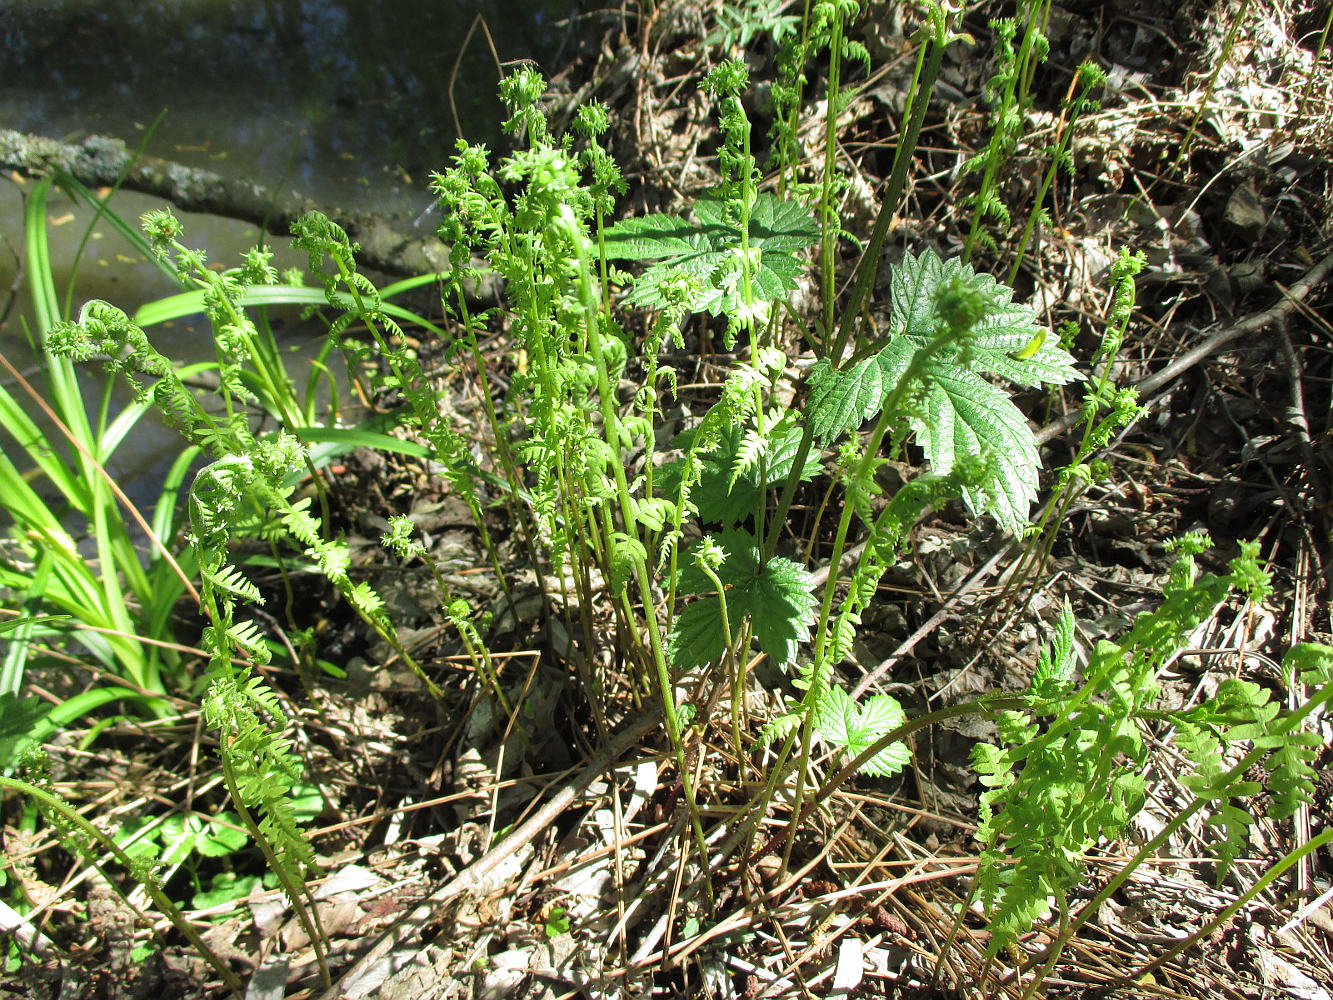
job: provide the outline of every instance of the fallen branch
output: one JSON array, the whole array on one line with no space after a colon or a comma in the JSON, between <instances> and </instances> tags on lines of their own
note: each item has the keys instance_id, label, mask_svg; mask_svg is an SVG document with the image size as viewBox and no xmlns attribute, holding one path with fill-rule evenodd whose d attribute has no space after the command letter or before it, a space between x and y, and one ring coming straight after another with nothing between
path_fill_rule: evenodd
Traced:
<instances>
[{"instance_id":1,"label":"fallen branch","mask_svg":"<svg viewBox=\"0 0 1333 1000\"><path fill-rule=\"evenodd\" d=\"M284 196L249 181L223 177L217 173L150 156L135 156L120 139L94 135L72 144L0 128L0 167L26 175L43 175L59 168L92 189L119 184L123 189L165 199L183 211L203 213L240 220L264 228L271 236L289 237L293 221L312 210L322 211L341 226L361 248L357 258L366 266L386 274L404 276L448 270L448 249L433 233L405 234L373 214L345 212L320 205L298 195Z\"/></svg>"},{"instance_id":2,"label":"fallen branch","mask_svg":"<svg viewBox=\"0 0 1333 1000\"><path fill-rule=\"evenodd\" d=\"M1282 293L1284 297L1268 309L1250 315L1210 335L1203 341L1180 355L1162 369L1136 384L1141 399L1145 399L1172 382L1186 371L1244 335L1257 332L1297 308L1310 292L1321 285L1333 270L1333 254L1328 254L1312 267L1303 277ZM1079 411L1075 409L1072 413L1047 425L1036 432L1037 443L1044 444L1066 432L1083 419Z\"/></svg>"}]
</instances>

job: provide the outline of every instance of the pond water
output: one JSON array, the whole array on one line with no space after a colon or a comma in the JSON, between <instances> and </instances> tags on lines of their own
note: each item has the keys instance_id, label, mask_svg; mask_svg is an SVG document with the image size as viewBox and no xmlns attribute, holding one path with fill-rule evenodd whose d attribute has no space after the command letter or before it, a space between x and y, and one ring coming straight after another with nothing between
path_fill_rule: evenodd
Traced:
<instances>
[{"instance_id":1,"label":"pond water","mask_svg":"<svg viewBox=\"0 0 1333 1000\"><path fill-rule=\"evenodd\" d=\"M247 178L272 188L294 188L318 201L377 210L402 210L428 203L424 187L429 171L443 167L460 130L469 140L493 139L502 109L496 96L500 60L535 59L548 70L558 63L576 0L436 0L156 0L13 0L0 6L0 119L12 128L65 139L102 131L136 146L161 112L162 120L147 138L145 152Z\"/></svg>"},{"instance_id":2,"label":"pond water","mask_svg":"<svg viewBox=\"0 0 1333 1000\"><path fill-rule=\"evenodd\" d=\"M557 67L578 11L578 0L447 0L427 4L409 0L12 0L0 3L0 119L9 128L72 142L93 134L112 135L144 153L311 198L318 204L390 215L401 230L430 233L438 222L427 186L430 172L445 166L460 134L472 141L496 143L503 110L496 93L502 62L531 58L548 74ZM94 225L91 213L53 191L47 215L57 289L64 293L79 246L88 240L78 267L73 303L101 297L131 312L140 305L177 290L155 267L137 256L106 225ZM151 500L156 469L179 450L179 442L165 429L147 426L118 453L112 471L136 500ZM229 266L260 237L253 226L214 217L183 215L186 244L207 250L210 261ZM0 294L14 287L23 239L23 204L31 183L14 177L0 182ZM212 350L197 328L185 323L150 331L158 349L184 363L207 359ZM21 285L0 334L0 349L29 374L41 374L26 346L23 320L30 312ZM160 201L123 192L114 197L111 208L131 222ZM295 315L276 317L297 349L319 331L299 328ZM304 257L265 237L279 251L278 266L305 265Z\"/></svg>"}]
</instances>

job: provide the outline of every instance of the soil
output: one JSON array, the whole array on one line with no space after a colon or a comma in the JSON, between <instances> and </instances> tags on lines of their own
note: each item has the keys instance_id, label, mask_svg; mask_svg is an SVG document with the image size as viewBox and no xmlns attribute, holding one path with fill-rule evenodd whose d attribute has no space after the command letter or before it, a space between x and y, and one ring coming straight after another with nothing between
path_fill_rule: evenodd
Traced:
<instances>
[{"instance_id":1,"label":"soil","mask_svg":"<svg viewBox=\"0 0 1333 1000\"><path fill-rule=\"evenodd\" d=\"M334 671L274 671L312 787L307 820L320 859L315 895L345 997L1015 996L1023 990L1004 973L1052 940L1036 931L1017 953L984 962L985 921L963 920L980 788L967 762L973 744L994 734L990 722L943 725L918 736L908 772L846 787L797 839L788 881L774 853L755 859L755 884L715 872L713 911L681 890L679 781L659 730L619 746L615 736L640 716L614 662L581 662L499 506L490 515L508 593L489 566L468 511L430 467L359 451L339 469L331 491L359 573L383 594L407 644L445 694L439 702L320 586L292 598ZM1225 603L1161 675L1167 704L1186 704L1235 675L1284 693L1276 663L1293 641L1332 643L1333 547L1333 284L1333 68L1315 62L1325 13L1310 0L1270 4L1070 2L1051 5L1048 56L1001 192L1015 217L974 260L979 270L1007 273L1078 63L1091 54L1109 72L1100 110L1079 123L1072 171L1060 172L1043 226L1013 284L1053 330L1074 322L1073 352L1088 358L1105 330L1108 268L1121 248L1146 254L1134 321L1112 372L1149 410L1105 451L1111 476L1087 488L1059 526L1049 557L1022 588L1004 588L1022 548L957 505L917 525L910 553L888 575L842 678L850 689L889 692L913 715L991 691L1023 688L1062 602L1074 606L1083 646L1116 635L1160 601L1173 537L1205 528L1214 540L1203 569L1222 570L1243 540L1258 539L1274 587L1266 601ZM1248 889L1270 864L1333 823L1333 723L1320 719L1319 797L1291 823L1266 821L1263 793L1239 802L1254 817L1253 858L1217 886L1203 857L1216 833L1193 824L1107 902L1047 973L1048 996L1333 997L1333 861L1325 849L1277 879L1199 945L1142 976L1135 972ZM632 181L622 212L680 210L716 179L717 130L696 85L720 53L702 42L718 26L717 5L662 2L647 25L591 16L584 53L553 84L555 111L596 96L619 116L611 147ZM46 835L22 836L18 806L5 810L9 876L36 906L45 943L15 965L0 997L201 997L222 993L206 965L170 933L142 964L126 956L150 941L132 911ZM994 65L989 18L1008 9L983 3L964 20L971 39L949 49L889 252L960 252L976 178L959 167L989 136L983 89ZM205 815L222 802L197 714L185 709L170 730L113 722L85 754L71 733L52 749L61 791L111 825L187 801ZM166 881L258 998L322 996L312 950L277 891L259 881L211 906L198 893L263 873L257 854L195 859ZM913 71L915 5L872 4L855 31L876 66L840 116L846 228L863 237L873 223ZM492 615L488 644L523 712L508 719L482 694L470 658L441 616L435 578L386 554L377 539L393 513L409 513L425 535L451 592ZM1071 459L1076 395L1031 393L1018 401L1041 432L1047 468ZM1136 840L1148 840L1183 797L1165 734ZM481 426L473 371L439 362L441 403ZM712 330L697 320L687 331L694 371L678 358L682 385L712 386ZM762 32L742 52L757 82L751 114L763 122L775 46ZM1079 893L1091 899L1134 843L1100 844ZM772 715L781 683L758 666L751 710ZM485 347L500 372L513 368L502 323ZM802 141L818 156L823 109L811 104ZM587 675L605 681L604 720L583 695ZM716 809L747 800L750 788L719 790ZM850 270L858 249L849 237L840 247Z\"/></svg>"}]
</instances>

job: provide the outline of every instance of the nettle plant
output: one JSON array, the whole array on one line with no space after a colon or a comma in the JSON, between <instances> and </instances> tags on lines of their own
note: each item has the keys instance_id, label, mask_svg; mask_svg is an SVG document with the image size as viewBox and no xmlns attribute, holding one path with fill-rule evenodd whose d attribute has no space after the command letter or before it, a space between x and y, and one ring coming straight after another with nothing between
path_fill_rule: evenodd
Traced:
<instances>
[{"instance_id":1,"label":"nettle plant","mask_svg":"<svg viewBox=\"0 0 1333 1000\"><path fill-rule=\"evenodd\" d=\"M587 614L596 566L613 593L623 648L657 688L689 800L694 803L676 688L685 672L722 663L730 675L733 749L745 754L744 681L751 646L793 675L804 693L765 735L800 742L802 776L816 738L854 756L904 720L900 706L882 695L857 706L833 678L879 581L924 511L957 497L1009 530L1020 530L1036 495L1040 463L1033 434L1008 393L987 375L1021 386L1061 385L1078 377L1071 355L1045 337L1032 311L993 278L929 251L904 257L890 272L890 324L847 359L823 353L805 379L806 404L800 411L777 403L789 360L775 345L779 315L806 268L805 250L820 241L822 229L805 206L758 191L758 174L739 97L747 82L740 64L724 63L706 81L721 106L723 183L694 202L691 218L652 215L605 226L621 178L596 138L607 126L606 113L595 105L580 110L572 137L552 138L538 104L544 81L528 69L507 80L501 93L513 112L509 131L526 133L528 147L491 167L486 150L462 144L454 167L436 178L454 251L457 303L469 329L480 319L463 312L469 261L482 257L505 279L506 318L526 361L502 407L491 409L495 442L517 442L501 462L512 472L517 458L535 471L535 484L511 479L509 496L524 499L524 534L561 591L563 608L578 608L586 640L595 644ZM724 322L723 346L733 352L711 407L658 454L663 397L675 390L676 374L659 356L671 340L681 349L681 320L688 313L709 313ZM834 573L820 591L801 562L779 554L796 485L823 473L825 452L845 498L837 517L831 562L838 565L857 530L867 542L848 589ZM913 441L923 449L931 470L888 497L876 471ZM634 344L622 324L624 306L651 309L643 342ZM870 773L889 774L906 762L905 750L895 744L863 765ZM611 261L648 262L636 279L613 267ZM612 284L629 287L616 310ZM828 328L813 339L831 345Z\"/></svg>"}]
</instances>

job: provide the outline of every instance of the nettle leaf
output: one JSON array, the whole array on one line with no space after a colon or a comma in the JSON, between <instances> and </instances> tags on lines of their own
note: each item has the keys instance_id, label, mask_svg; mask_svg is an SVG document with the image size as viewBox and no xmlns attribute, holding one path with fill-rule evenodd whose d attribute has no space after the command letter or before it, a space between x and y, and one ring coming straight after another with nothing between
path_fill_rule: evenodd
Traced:
<instances>
[{"instance_id":1,"label":"nettle leaf","mask_svg":"<svg viewBox=\"0 0 1333 1000\"><path fill-rule=\"evenodd\" d=\"M808 380L809 392L807 414L818 442L825 444L878 413L910 364L912 351L892 342L880 352L844 372L834 372L826 359L821 359L812 368Z\"/></svg>"},{"instance_id":2,"label":"nettle leaf","mask_svg":"<svg viewBox=\"0 0 1333 1000\"><path fill-rule=\"evenodd\" d=\"M897 700L885 695L873 696L859 707L839 685L833 683L821 696L816 712L815 731L823 739L833 745L844 749L849 759L857 757L879 739L905 722L905 714ZM904 743L894 741L861 766L860 773L881 777L892 776L910 762L910 751Z\"/></svg>"},{"instance_id":3,"label":"nettle leaf","mask_svg":"<svg viewBox=\"0 0 1333 1000\"><path fill-rule=\"evenodd\" d=\"M718 446L701 455L702 475L690 495L704 522L734 525L756 512L760 492L786 480L794 464L801 436L800 427L791 422L761 439L742 426L727 427L721 432ZM664 464L658 471L658 493L673 498L679 488L682 459ZM819 454L811 450L801 471L800 481L808 481L820 472ZM674 446L688 449L693 433L688 431L677 437Z\"/></svg>"},{"instance_id":4,"label":"nettle leaf","mask_svg":"<svg viewBox=\"0 0 1333 1000\"><path fill-rule=\"evenodd\" d=\"M860 713L855 703L843 688L834 683L827 688L820 699L816 709L815 730L820 737L828 742L840 747L846 747L859 727Z\"/></svg>"},{"instance_id":5,"label":"nettle leaf","mask_svg":"<svg viewBox=\"0 0 1333 1000\"><path fill-rule=\"evenodd\" d=\"M656 261L639 276L627 301L631 306L662 307L671 303L672 290L684 279L695 279L685 303L689 311L734 315L745 306L740 285L742 244L740 229L724 220L725 200L716 194L702 196L693 208L698 224L659 213L621 221L604 233L608 259ZM820 232L810 213L800 206L764 192L757 197L751 210L748 238L751 268L751 296L762 302L775 302L796 289L796 279L806 264L797 254L816 241Z\"/></svg>"},{"instance_id":6,"label":"nettle leaf","mask_svg":"<svg viewBox=\"0 0 1333 1000\"><path fill-rule=\"evenodd\" d=\"M727 556L716 572L723 585L731 630L737 634L745 617L751 618L753 635L760 649L781 668L794 662L799 643L807 640L815 618L814 584L809 574L791 560L775 556L761 566L757 541L751 533L738 529L725 529L713 538ZM703 666L720 659L727 647L720 602L712 582L700 569L687 561L679 576L679 592L701 595L675 617L667 647L672 664L681 668Z\"/></svg>"},{"instance_id":7,"label":"nettle leaf","mask_svg":"<svg viewBox=\"0 0 1333 1000\"><path fill-rule=\"evenodd\" d=\"M1025 418L1004 392L973 372L955 368L934 371L926 389L920 417L913 417L911 423L935 474L947 475L961 455L985 455L991 464L980 488L964 489L964 497L972 511L990 513L1003 528L1016 532L1026 523L1030 507L1036 496L1040 463L1035 438Z\"/></svg>"},{"instance_id":8,"label":"nettle leaf","mask_svg":"<svg viewBox=\"0 0 1333 1000\"><path fill-rule=\"evenodd\" d=\"M810 376L807 416L823 444L879 413L908 370L914 357L960 320L945 313L962 301L968 304L966 341L934 354L925 366L911 417L912 427L935 473L947 474L963 456L988 456L990 465L981 487L963 491L972 510L992 514L1003 528L1016 532L1025 522L1036 493L1040 465L1035 439L1025 419L1006 392L982 377L987 372L1022 386L1063 384L1077 378L1072 356L1043 334L1032 308L1012 301L1012 290L989 275L976 273L959 259L944 261L931 250L916 257L909 255L891 269L891 330L885 346L876 354L844 372L834 371L825 360L816 364Z\"/></svg>"}]
</instances>

